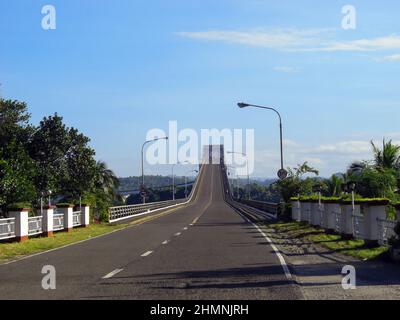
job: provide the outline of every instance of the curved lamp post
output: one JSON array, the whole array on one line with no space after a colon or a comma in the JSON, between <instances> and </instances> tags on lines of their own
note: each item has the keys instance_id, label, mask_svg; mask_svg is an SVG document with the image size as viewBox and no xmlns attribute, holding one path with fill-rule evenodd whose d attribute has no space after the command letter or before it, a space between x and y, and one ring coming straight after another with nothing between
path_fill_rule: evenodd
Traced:
<instances>
[{"instance_id":1,"label":"curved lamp post","mask_svg":"<svg viewBox=\"0 0 400 320\"><path fill-rule=\"evenodd\" d=\"M284 169L283 152L283 133L282 118L280 114L275 108L257 105L250 104L241 102L242 103L238 103L238 107L240 108L244 108L251 107L265 109L270 110L274 112L278 115L279 119L280 133L280 146L281 164L281 168L279 172L278 173L279 178L283 179L286 178L287 174L286 170Z\"/></svg>"},{"instance_id":2,"label":"curved lamp post","mask_svg":"<svg viewBox=\"0 0 400 320\"><path fill-rule=\"evenodd\" d=\"M141 193L145 192L144 191L144 148L146 144L160 140L168 140L168 137L163 137L161 138L157 138L145 141L142 146L141 152L141 156L142 160L141 162L142 180ZM146 202L146 197L143 193L142 197L144 205Z\"/></svg>"}]
</instances>

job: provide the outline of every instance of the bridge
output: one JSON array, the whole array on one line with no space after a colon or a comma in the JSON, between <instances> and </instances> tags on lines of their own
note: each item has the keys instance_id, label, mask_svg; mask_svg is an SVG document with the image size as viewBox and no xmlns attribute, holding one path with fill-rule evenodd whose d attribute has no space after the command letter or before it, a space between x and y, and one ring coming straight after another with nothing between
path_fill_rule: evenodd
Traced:
<instances>
[{"instance_id":1,"label":"bridge","mask_svg":"<svg viewBox=\"0 0 400 320\"><path fill-rule=\"evenodd\" d=\"M228 180L223 159L223 147L211 147L208 159L202 165L195 185L189 199L161 204L148 204L146 208L135 206L113 208L109 211L114 215L114 223L121 221L137 221L130 227L101 237L4 265L0 265L0 276L2 280L0 298L15 299L33 298L38 299L58 298L60 299L99 298L134 299L295 299L301 297L297 287L292 283L291 275L282 258L271 246L267 237L256 223L275 218L273 213L268 213L234 201L229 191ZM57 290L44 291L40 285L43 276L40 271L44 265L53 265L57 271Z\"/></svg>"}]
</instances>

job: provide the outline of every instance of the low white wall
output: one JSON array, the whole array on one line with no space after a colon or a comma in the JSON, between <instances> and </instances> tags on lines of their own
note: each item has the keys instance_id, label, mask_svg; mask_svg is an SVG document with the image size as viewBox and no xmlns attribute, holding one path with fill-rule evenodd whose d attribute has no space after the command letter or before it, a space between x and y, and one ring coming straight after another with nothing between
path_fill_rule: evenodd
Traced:
<instances>
[{"instance_id":1,"label":"low white wall","mask_svg":"<svg viewBox=\"0 0 400 320\"><path fill-rule=\"evenodd\" d=\"M316 226L320 226L321 224L321 214L320 209L322 209L323 204L319 204L318 202L314 203L311 203L311 224Z\"/></svg>"},{"instance_id":2,"label":"low white wall","mask_svg":"<svg viewBox=\"0 0 400 320\"><path fill-rule=\"evenodd\" d=\"M306 222L311 223L311 203L309 202L302 202L301 200L301 221L305 221Z\"/></svg>"},{"instance_id":3,"label":"low white wall","mask_svg":"<svg viewBox=\"0 0 400 320\"><path fill-rule=\"evenodd\" d=\"M324 205L325 207L323 223L323 227L327 229L336 230L336 213L339 213L341 216L341 207L339 203L325 203Z\"/></svg>"},{"instance_id":4,"label":"low white wall","mask_svg":"<svg viewBox=\"0 0 400 320\"><path fill-rule=\"evenodd\" d=\"M291 202L292 208L292 220L297 221L301 221L301 206L300 201L293 201Z\"/></svg>"},{"instance_id":5,"label":"low white wall","mask_svg":"<svg viewBox=\"0 0 400 320\"><path fill-rule=\"evenodd\" d=\"M373 240L371 241L379 240L379 231L380 233L379 227L377 221L377 219L386 219L387 214L386 213L386 205L382 205L376 206L377 205L373 205L371 206L364 206L364 238L367 240Z\"/></svg>"},{"instance_id":6,"label":"low white wall","mask_svg":"<svg viewBox=\"0 0 400 320\"><path fill-rule=\"evenodd\" d=\"M353 216L352 218L353 212L352 205L350 204L342 204L341 207L341 211L342 213L341 218L342 222L341 225L342 228L340 232L343 234L348 235L352 235L353 233ZM360 213L360 205L355 205L355 213Z\"/></svg>"}]
</instances>

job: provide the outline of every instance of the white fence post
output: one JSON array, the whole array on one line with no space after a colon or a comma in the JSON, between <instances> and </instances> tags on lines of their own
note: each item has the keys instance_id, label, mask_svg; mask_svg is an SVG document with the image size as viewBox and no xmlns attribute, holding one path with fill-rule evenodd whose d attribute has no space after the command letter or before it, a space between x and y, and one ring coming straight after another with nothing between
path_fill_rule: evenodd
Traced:
<instances>
[{"instance_id":1,"label":"white fence post","mask_svg":"<svg viewBox=\"0 0 400 320\"><path fill-rule=\"evenodd\" d=\"M58 211L64 215L64 231L68 232L72 231L73 227L73 211L74 205L57 205L57 207Z\"/></svg>"},{"instance_id":2,"label":"white fence post","mask_svg":"<svg viewBox=\"0 0 400 320\"><path fill-rule=\"evenodd\" d=\"M85 227L89 225L90 223L90 207L87 205L82 205L81 219L82 227Z\"/></svg>"},{"instance_id":3,"label":"white fence post","mask_svg":"<svg viewBox=\"0 0 400 320\"><path fill-rule=\"evenodd\" d=\"M15 234L16 240L20 242L28 240L29 228L28 220L28 216L29 212L32 209L26 208L15 208L17 209L12 209L8 212L8 216L11 218L15 218Z\"/></svg>"},{"instance_id":4,"label":"white fence post","mask_svg":"<svg viewBox=\"0 0 400 320\"><path fill-rule=\"evenodd\" d=\"M44 208L42 216L43 216L42 221L43 235L49 237L51 237L53 234L53 229L54 223L53 219L55 206L48 206Z\"/></svg>"}]
</instances>

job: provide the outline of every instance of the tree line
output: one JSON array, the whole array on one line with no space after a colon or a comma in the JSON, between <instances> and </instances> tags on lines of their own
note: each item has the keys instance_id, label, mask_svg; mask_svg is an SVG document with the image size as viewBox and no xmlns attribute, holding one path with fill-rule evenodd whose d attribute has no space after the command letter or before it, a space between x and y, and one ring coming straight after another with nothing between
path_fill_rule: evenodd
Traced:
<instances>
[{"instance_id":1,"label":"tree line","mask_svg":"<svg viewBox=\"0 0 400 320\"><path fill-rule=\"evenodd\" d=\"M94 207L97 215L100 219L105 218L109 204L120 201L115 193L119 181L115 175L104 162L96 161L95 152L89 145L90 139L73 127L67 127L63 122L63 118L56 113L50 116L44 117L37 127L29 122L31 117L26 103L14 100L7 100L0 97L0 209L4 215L10 207L39 207L41 199L50 195L59 199L63 202L76 203L83 201Z\"/></svg>"},{"instance_id":2,"label":"tree line","mask_svg":"<svg viewBox=\"0 0 400 320\"><path fill-rule=\"evenodd\" d=\"M379 147L371 140L372 159L357 161L350 164L345 172L333 175L328 179L323 179L318 177L319 173L315 168L309 166L307 162L299 165L295 168L289 168L289 173L288 178L277 183L276 187L284 201L288 202L291 197L299 195L310 195L315 194L315 189L320 190L323 196L340 197L348 193L346 186L354 183L356 196L362 198L385 198L397 203L400 199L398 191L400 187L400 147L392 142L383 140L382 147Z\"/></svg>"}]
</instances>

